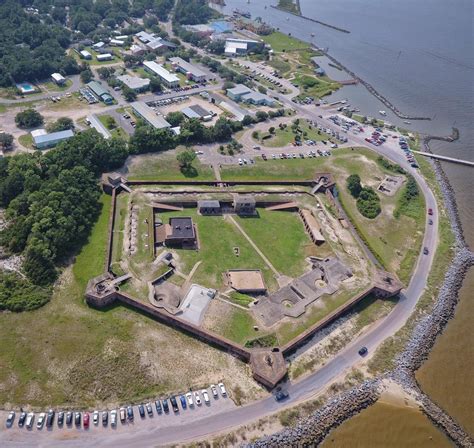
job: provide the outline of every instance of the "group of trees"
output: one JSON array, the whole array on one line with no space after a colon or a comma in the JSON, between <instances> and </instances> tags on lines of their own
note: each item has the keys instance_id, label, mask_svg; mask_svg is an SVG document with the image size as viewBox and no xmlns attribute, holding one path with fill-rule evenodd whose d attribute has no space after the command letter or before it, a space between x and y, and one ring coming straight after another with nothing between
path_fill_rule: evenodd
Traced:
<instances>
[{"instance_id":1,"label":"group of trees","mask_svg":"<svg viewBox=\"0 0 474 448\"><path fill-rule=\"evenodd\" d=\"M20 81L33 81L47 78L54 72L59 72L67 75L78 73L78 67L76 62L73 58L66 56L65 51L71 43L71 32L62 26L54 23L48 23L41 21L39 17L32 14L28 14L24 11L20 2L13 0L0 1L0 87L9 87Z\"/></svg>"},{"instance_id":2,"label":"group of trees","mask_svg":"<svg viewBox=\"0 0 474 448\"><path fill-rule=\"evenodd\" d=\"M100 193L97 183L97 176L101 173L121 166L128 154L125 142L117 139L105 140L93 129L75 136L47 153L21 154L0 160L0 206L5 207L9 225L0 233L0 244L14 253L23 253L25 257L24 270L29 280L36 285L48 285L56 279L57 272L56 267L57 263L64 259L77 247L83 243L98 214Z\"/></svg>"},{"instance_id":3,"label":"group of trees","mask_svg":"<svg viewBox=\"0 0 474 448\"><path fill-rule=\"evenodd\" d=\"M189 24L195 24L206 23L212 18L217 16L217 14L213 9L208 6L207 0L178 0L174 15L174 22L182 25Z\"/></svg>"},{"instance_id":4,"label":"group of trees","mask_svg":"<svg viewBox=\"0 0 474 448\"><path fill-rule=\"evenodd\" d=\"M359 211L365 218L373 219L377 217L381 212L380 199L374 189L370 187L362 187L360 176L356 174L352 174L347 179L346 184L349 191L353 197L357 199L356 204Z\"/></svg>"},{"instance_id":5,"label":"group of trees","mask_svg":"<svg viewBox=\"0 0 474 448\"><path fill-rule=\"evenodd\" d=\"M15 122L18 127L24 129L36 127L41 126L44 122L43 116L38 112L34 109L30 108L25 110L18 113L15 117Z\"/></svg>"}]
</instances>

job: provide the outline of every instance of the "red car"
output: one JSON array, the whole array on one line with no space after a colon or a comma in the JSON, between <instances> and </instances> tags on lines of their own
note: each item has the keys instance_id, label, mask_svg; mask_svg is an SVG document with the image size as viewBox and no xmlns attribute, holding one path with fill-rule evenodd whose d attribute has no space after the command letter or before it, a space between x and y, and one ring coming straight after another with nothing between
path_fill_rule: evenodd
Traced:
<instances>
[{"instance_id":1,"label":"red car","mask_svg":"<svg viewBox=\"0 0 474 448\"><path fill-rule=\"evenodd\" d=\"M434 209L430 208L428 210L428 215L432 216L433 214L433 210Z\"/></svg>"},{"instance_id":2,"label":"red car","mask_svg":"<svg viewBox=\"0 0 474 448\"><path fill-rule=\"evenodd\" d=\"M89 428L89 425L90 417L88 412L86 412L85 414L84 412L83 420L84 428Z\"/></svg>"}]
</instances>

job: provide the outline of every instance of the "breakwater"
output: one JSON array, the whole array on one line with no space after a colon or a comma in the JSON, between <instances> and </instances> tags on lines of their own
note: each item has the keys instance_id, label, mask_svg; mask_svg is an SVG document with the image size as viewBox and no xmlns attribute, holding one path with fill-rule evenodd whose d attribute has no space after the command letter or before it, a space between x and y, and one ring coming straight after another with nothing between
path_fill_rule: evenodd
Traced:
<instances>
[{"instance_id":1,"label":"breakwater","mask_svg":"<svg viewBox=\"0 0 474 448\"><path fill-rule=\"evenodd\" d=\"M429 117L415 116L410 116L403 113L392 103L384 96L380 93L369 83L361 78L352 71L342 64L335 58L329 54L327 50L318 47L313 44L313 48L317 51L320 52L324 55L330 60L333 65L337 65L339 69L343 70L365 87L368 91L380 101L396 115L400 118L406 120L429 121L432 119Z\"/></svg>"},{"instance_id":2,"label":"breakwater","mask_svg":"<svg viewBox=\"0 0 474 448\"><path fill-rule=\"evenodd\" d=\"M292 15L296 17L304 19L311 22L316 23L321 25L335 30L341 32L346 33L350 33L350 31L343 28L320 21L303 15L292 12L274 5L269 5L273 8L278 10Z\"/></svg>"},{"instance_id":3,"label":"breakwater","mask_svg":"<svg viewBox=\"0 0 474 448\"><path fill-rule=\"evenodd\" d=\"M310 416L301 421L294 427L285 429L273 435L264 437L256 442L246 446L258 448L265 448L297 446L318 446L324 439L331 429L335 428L341 424L347 419L373 404L377 401L380 396L380 380L376 379L367 381L358 386L330 399L325 406L319 409Z\"/></svg>"}]
</instances>

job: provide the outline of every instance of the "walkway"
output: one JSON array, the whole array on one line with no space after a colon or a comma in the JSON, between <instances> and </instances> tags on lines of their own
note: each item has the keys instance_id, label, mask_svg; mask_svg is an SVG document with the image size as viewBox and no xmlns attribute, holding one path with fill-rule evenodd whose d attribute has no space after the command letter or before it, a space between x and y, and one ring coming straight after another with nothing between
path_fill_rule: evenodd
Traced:
<instances>
[{"instance_id":1,"label":"walkway","mask_svg":"<svg viewBox=\"0 0 474 448\"><path fill-rule=\"evenodd\" d=\"M249 236L248 236L244 230L231 215L226 215L229 220L231 221L247 240L255 250L260 256L270 269L274 272L277 277L280 277L280 274L262 252Z\"/></svg>"},{"instance_id":2,"label":"walkway","mask_svg":"<svg viewBox=\"0 0 474 448\"><path fill-rule=\"evenodd\" d=\"M440 161L445 161L460 164L469 166L474 167L474 162L472 161L464 160L446 156L433 154L431 153L419 151L411 151L414 153L427 157L442 160Z\"/></svg>"}]
</instances>

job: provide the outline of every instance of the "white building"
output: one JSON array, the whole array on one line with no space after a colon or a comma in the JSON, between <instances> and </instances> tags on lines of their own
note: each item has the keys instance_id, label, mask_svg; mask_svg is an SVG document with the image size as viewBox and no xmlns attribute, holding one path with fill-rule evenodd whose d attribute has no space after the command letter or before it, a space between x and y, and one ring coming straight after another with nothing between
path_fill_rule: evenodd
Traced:
<instances>
[{"instance_id":1,"label":"white building","mask_svg":"<svg viewBox=\"0 0 474 448\"><path fill-rule=\"evenodd\" d=\"M227 38L224 53L228 56L235 56L248 54L246 53L259 44L259 42L254 40L247 39Z\"/></svg>"},{"instance_id":2,"label":"white building","mask_svg":"<svg viewBox=\"0 0 474 448\"><path fill-rule=\"evenodd\" d=\"M150 79L137 77L126 75L121 75L123 76L118 76L117 79L118 80L131 89L137 92L141 92L147 90L149 87L150 83Z\"/></svg>"},{"instance_id":3,"label":"white building","mask_svg":"<svg viewBox=\"0 0 474 448\"><path fill-rule=\"evenodd\" d=\"M153 61L145 61L143 64L146 70L151 73L157 76L163 84L170 88L174 88L179 87L179 79L177 76L170 72L161 65Z\"/></svg>"},{"instance_id":4,"label":"white building","mask_svg":"<svg viewBox=\"0 0 474 448\"><path fill-rule=\"evenodd\" d=\"M110 45L115 46L123 46L125 42L123 41L125 40L115 39L111 39L110 41Z\"/></svg>"},{"instance_id":5,"label":"white building","mask_svg":"<svg viewBox=\"0 0 474 448\"><path fill-rule=\"evenodd\" d=\"M105 61L112 60L114 56L110 53L103 53L105 54L100 54L96 55L97 62L98 61L100 62Z\"/></svg>"},{"instance_id":6,"label":"white building","mask_svg":"<svg viewBox=\"0 0 474 448\"><path fill-rule=\"evenodd\" d=\"M92 59L92 54L89 52L85 50L81 50L83 51L80 51L80 54L82 58L88 60Z\"/></svg>"},{"instance_id":7,"label":"white building","mask_svg":"<svg viewBox=\"0 0 474 448\"><path fill-rule=\"evenodd\" d=\"M196 82L204 82L206 79L206 73L201 69L179 57L173 57L169 59L176 71L180 72L186 75L188 79L190 79Z\"/></svg>"},{"instance_id":8,"label":"white building","mask_svg":"<svg viewBox=\"0 0 474 448\"><path fill-rule=\"evenodd\" d=\"M61 74L57 73L53 73L51 76L53 82L60 86L65 84L64 83L66 82L66 78L64 78Z\"/></svg>"},{"instance_id":9,"label":"white building","mask_svg":"<svg viewBox=\"0 0 474 448\"><path fill-rule=\"evenodd\" d=\"M142 102L135 102L131 104L134 114L138 116L155 128L159 129L170 128L171 126L163 117L156 114L153 109L149 107L146 103Z\"/></svg>"}]
</instances>

